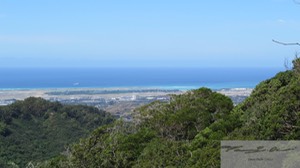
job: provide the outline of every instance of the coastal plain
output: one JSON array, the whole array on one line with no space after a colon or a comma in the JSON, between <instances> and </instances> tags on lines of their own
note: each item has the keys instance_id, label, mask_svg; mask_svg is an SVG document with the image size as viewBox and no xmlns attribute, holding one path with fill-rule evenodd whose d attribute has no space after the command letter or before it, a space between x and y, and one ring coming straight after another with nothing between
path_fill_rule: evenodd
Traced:
<instances>
[{"instance_id":1,"label":"coastal plain","mask_svg":"<svg viewBox=\"0 0 300 168\"><path fill-rule=\"evenodd\" d=\"M52 101L56 101L60 102L64 104L81 104L94 106L100 109L103 109L113 114L121 117L125 117L130 116L130 112L135 108L142 105L156 101L169 101L169 95L176 94L184 94L187 90L172 89L150 88L130 87L132 88L60 88L56 89L52 88L48 89L19 89L13 90L9 89L5 90L0 90L0 105L5 105L10 104L18 100L23 100L29 97L40 97ZM220 93L230 97L233 101L235 105L241 102L250 95L253 89L249 88L230 88L228 89L224 89L214 90Z\"/></svg>"}]
</instances>

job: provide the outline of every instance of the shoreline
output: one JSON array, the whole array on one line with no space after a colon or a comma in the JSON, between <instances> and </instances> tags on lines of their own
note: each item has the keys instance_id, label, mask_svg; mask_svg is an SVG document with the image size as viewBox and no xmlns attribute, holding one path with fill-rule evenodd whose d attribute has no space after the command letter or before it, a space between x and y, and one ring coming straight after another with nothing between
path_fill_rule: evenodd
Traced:
<instances>
[{"instance_id":1,"label":"shoreline","mask_svg":"<svg viewBox=\"0 0 300 168\"><path fill-rule=\"evenodd\" d=\"M110 88L54 88L48 89L44 88L42 89L34 88L36 89L6 90L0 90L0 106L8 105L13 103L19 100L23 100L29 97L40 97L47 100L52 101L56 101L60 102L64 104L81 104L94 106L100 109L106 110L112 114L119 116L130 116L130 112L135 108L142 105L150 103L154 101L170 101L170 95L176 95L183 94L189 90L185 90L185 91L172 88L144 87L112 87ZM230 97L233 101L235 105L241 102L250 95L253 89L251 88L225 88L221 89L212 89L212 90Z\"/></svg>"},{"instance_id":2,"label":"shoreline","mask_svg":"<svg viewBox=\"0 0 300 168\"><path fill-rule=\"evenodd\" d=\"M0 91L37 91L41 90L42 91L57 90L61 91L66 90L140 90L138 89L143 90L157 89L164 90L175 90L186 91L191 90L198 89L203 87L208 88L215 91L222 90L237 89L235 90L246 89L253 89L256 87L254 86L246 86L230 87L226 86L222 87L217 87L215 86L211 87L207 85L197 86L192 86L177 85L173 86L122 86L102 87L43 87L37 88L39 87L33 88L0 88Z\"/></svg>"},{"instance_id":3,"label":"shoreline","mask_svg":"<svg viewBox=\"0 0 300 168\"><path fill-rule=\"evenodd\" d=\"M99 88L41 88L43 89L38 88L24 89L25 88L15 89L0 89L0 101L4 102L8 100L23 100L29 97L41 97L45 99L53 99L57 100L64 99L83 99L81 98L97 99L101 98L110 99L123 97L138 96L142 97L165 96L171 94L181 94L194 89L199 89L197 88L181 89L177 86L178 87L121 87ZM236 96L249 96L253 90L253 88L244 88L238 87L240 88L232 88L212 89L212 90L225 95L233 97ZM1 105L6 103L0 103Z\"/></svg>"}]
</instances>

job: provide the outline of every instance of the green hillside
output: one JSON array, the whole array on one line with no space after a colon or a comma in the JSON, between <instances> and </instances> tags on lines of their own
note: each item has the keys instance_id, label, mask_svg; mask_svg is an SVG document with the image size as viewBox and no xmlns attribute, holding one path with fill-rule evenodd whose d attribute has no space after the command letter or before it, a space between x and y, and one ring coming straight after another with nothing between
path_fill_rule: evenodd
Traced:
<instances>
[{"instance_id":1,"label":"green hillside","mask_svg":"<svg viewBox=\"0 0 300 168\"><path fill-rule=\"evenodd\" d=\"M230 98L205 88L191 91L181 95L174 95L169 103L155 102L137 109L135 113L135 122L124 122L120 120L110 125L104 126L97 129L87 138L72 146L71 153L67 156L54 159L45 163L41 167L126 167L165 167L169 166L178 167L183 167L187 166L191 157L191 144L198 133L208 127L213 123L227 116L233 108L233 104Z\"/></svg>"},{"instance_id":2,"label":"green hillside","mask_svg":"<svg viewBox=\"0 0 300 168\"><path fill-rule=\"evenodd\" d=\"M193 157L189 158L190 164L196 167L211 167L220 166L220 140L300 140L300 122L299 118L300 114L300 65L300 59L296 59L294 62L294 69L279 73L274 77L264 81L259 84L245 101L233 109L230 114L212 124L199 133L198 134L191 143L191 150L193 154Z\"/></svg>"},{"instance_id":3,"label":"green hillside","mask_svg":"<svg viewBox=\"0 0 300 168\"><path fill-rule=\"evenodd\" d=\"M35 98L31 97L26 99L23 101L18 101L10 105L0 107L0 167L11 167L15 164L24 167L29 162L34 162L46 160L55 156L66 150L69 145L79 140L79 138L84 137L96 128L102 125L113 122L113 118L105 112L92 107L84 106L73 106L65 105L55 102L50 102L40 98Z\"/></svg>"},{"instance_id":4,"label":"green hillside","mask_svg":"<svg viewBox=\"0 0 300 168\"><path fill-rule=\"evenodd\" d=\"M255 89L249 98L239 105L234 108L230 98L205 88L194 90L182 95L174 95L169 103L155 102L137 109L135 113L135 122L130 123L121 121L114 122L113 124L104 126L97 128L88 138L83 139L72 147L69 155L51 160L40 165L40 167L122 167L135 167L137 168L148 167L220 167L220 140L285 140L300 139L300 59L296 59L292 70L281 72L271 79L261 82Z\"/></svg>"},{"instance_id":5,"label":"green hillside","mask_svg":"<svg viewBox=\"0 0 300 168\"><path fill-rule=\"evenodd\" d=\"M91 168L98 167L116 167L125 168L133 167L137 168L150 167L162 167L211 168L220 167L220 140L300 140L300 58L293 61L294 65L293 69L283 72L278 73L275 77L261 82L254 90L250 97L238 106L234 107L232 102L228 97L204 88L193 90L181 95L173 95L170 102L154 102L139 108L135 110L133 122L126 122L118 120L108 125L102 126L93 131L87 138L82 139L71 147L64 155L59 155L47 161L36 164L36 167L48 168L53 167L73 168L74 167L83 168L87 167ZM5 129L5 125L1 127L3 136L10 136L10 131ZM18 119L13 122L17 128ZM53 107L42 107L45 109L50 109ZM27 119L27 114L21 117ZM12 133L14 127L10 127ZM58 116L64 116L63 113Z\"/></svg>"}]
</instances>

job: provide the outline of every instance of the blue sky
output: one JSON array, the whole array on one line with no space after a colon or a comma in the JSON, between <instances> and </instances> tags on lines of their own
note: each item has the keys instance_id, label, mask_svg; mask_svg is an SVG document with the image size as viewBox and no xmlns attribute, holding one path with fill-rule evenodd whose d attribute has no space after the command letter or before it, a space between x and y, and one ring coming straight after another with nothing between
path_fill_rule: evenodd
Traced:
<instances>
[{"instance_id":1,"label":"blue sky","mask_svg":"<svg viewBox=\"0 0 300 168\"><path fill-rule=\"evenodd\" d=\"M261 0L241 1L235 0L223 1L219 0L211 1L188 0L56 0L0 0L0 67L283 67L284 58L291 60L300 48L295 46L283 46L273 43L272 39L290 42L300 41L300 5L295 4L292 0Z\"/></svg>"}]
</instances>

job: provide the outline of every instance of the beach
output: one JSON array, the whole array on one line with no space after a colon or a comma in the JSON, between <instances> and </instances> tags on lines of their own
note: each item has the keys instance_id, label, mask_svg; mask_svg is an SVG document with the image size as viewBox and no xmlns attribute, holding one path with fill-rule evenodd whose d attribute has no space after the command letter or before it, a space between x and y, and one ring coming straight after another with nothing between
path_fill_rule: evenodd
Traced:
<instances>
[{"instance_id":1,"label":"beach","mask_svg":"<svg viewBox=\"0 0 300 168\"><path fill-rule=\"evenodd\" d=\"M0 90L0 105L4 105L9 104L17 100L23 100L29 97L40 97L49 100L58 101L63 102L69 100L76 100L80 104L81 99L83 103L88 100L93 101L101 99L110 100L115 100L132 101L141 98L149 100L154 99L161 96L166 96L172 94L181 94L187 91L176 89L167 89L139 87L131 87L127 88L75 88L43 89L12 89ZM253 89L251 88L231 88L227 89L222 89L214 90L227 96L233 97L242 96L246 97L250 95ZM159 99L163 99L162 97Z\"/></svg>"}]
</instances>

